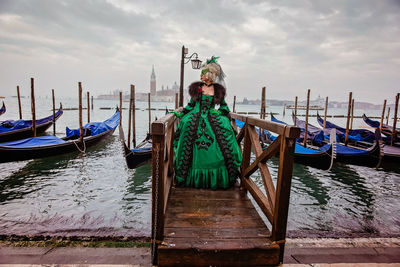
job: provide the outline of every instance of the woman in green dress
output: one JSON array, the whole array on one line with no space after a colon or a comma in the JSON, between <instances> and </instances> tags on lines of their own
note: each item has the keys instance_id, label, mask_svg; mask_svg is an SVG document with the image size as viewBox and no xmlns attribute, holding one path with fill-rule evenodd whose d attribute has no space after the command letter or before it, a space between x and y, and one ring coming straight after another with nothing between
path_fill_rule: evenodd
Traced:
<instances>
[{"instance_id":1,"label":"woman in green dress","mask_svg":"<svg viewBox=\"0 0 400 267\"><path fill-rule=\"evenodd\" d=\"M224 99L226 92L226 88L222 85L224 74L220 66L216 61L217 58L212 57L203 68L201 74L201 81L192 83L189 87L189 92L191 99L189 103L181 113L174 112L176 116L181 117L181 121L178 124L174 138L174 148L175 158L174 162L176 182L179 185L198 188L225 189L231 187L237 179L242 158L241 152L235 136L230 120L229 109ZM215 105L219 105L219 109L215 109Z\"/></svg>"}]
</instances>

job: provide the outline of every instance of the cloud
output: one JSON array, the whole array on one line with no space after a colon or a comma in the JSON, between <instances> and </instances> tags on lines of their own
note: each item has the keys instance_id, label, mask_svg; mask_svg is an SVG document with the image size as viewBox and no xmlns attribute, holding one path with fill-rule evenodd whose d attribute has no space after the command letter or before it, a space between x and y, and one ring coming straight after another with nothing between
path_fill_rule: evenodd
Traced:
<instances>
[{"instance_id":1,"label":"cloud","mask_svg":"<svg viewBox=\"0 0 400 267\"><path fill-rule=\"evenodd\" d=\"M258 98L262 86L267 85L270 98L291 99L311 88L313 93L345 100L349 89L363 101L378 101L382 98L391 98L398 91L400 63L398 57L400 50L400 1L307 1L177 1L129 1L125 0L83 1L72 0L58 1L45 0L37 1L0 1L0 66L1 94L6 94L3 88L14 88L16 84L29 79L29 75L40 75L46 86L50 87L56 83L62 89L79 80L86 80L93 85L94 94L98 94L120 88L126 88L133 82L139 91L148 91L151 66L155 63L158 85L170 85L179 80L180 50L182 45L189 47L189 53L197 52L202 59L214 55L221 56L220 61L227 75L228 90L231 96ZM198 79L199 74L186 65L185 84ZM46 88L40 94L47 94Z\"/></svg>"}]
</instances>

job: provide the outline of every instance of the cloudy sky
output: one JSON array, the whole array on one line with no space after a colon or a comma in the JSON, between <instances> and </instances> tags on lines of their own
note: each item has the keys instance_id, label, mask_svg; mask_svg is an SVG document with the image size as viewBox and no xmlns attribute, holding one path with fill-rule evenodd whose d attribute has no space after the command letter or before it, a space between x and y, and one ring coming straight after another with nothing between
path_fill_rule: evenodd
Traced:
<instances>
[{"instance_id":1,"label":"cloudy sky","mask_svg":"<svg viewBox=\"0 0 400 267\"><path fill-rule=\"evenodd\" d=\"M59 0L0 0L0 95L15 95L16 85L20 85L24 95L29 93L30 77L34 77L38 95L50 95L53 87L57 95L76 96L78 80L83 83L84 89L96 95L118 89L127 91L130 84L136 84L137 91L149 92L151 68L154 63L157 79L157 87L172 85L176 80L179 84L181 46L189 47L189 54L196 51L202 60L213 55L220 56L220 62L227 76L228 98L236 95L241 99L246 96L251 99L259 98L262 86L267 86L267 98L278 99L294 99L297 94L301 100L306 97L307 88L311 88L311 98L328 96L333 100L346 101L351 90L357 101L380 103L386 98L392 103L396 93L400 91L400 0L352 0L311 1L305 0L281 1L229 1L203 0L199 1L157 0L138 1L118 0ZM188 63L185 67L185 85L199 78L199 70L193 70Z\"/></svg>"}]
</instances>

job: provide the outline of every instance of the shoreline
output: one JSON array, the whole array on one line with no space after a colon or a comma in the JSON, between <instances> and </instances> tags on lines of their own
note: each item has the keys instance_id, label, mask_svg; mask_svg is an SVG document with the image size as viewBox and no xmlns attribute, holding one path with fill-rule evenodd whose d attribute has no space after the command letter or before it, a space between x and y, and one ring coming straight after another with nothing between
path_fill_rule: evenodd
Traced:
<instances>
[{"instance_id":1,"label":"shoreline","mask_svg":"<svg viewBox=\"0 0 400 267\"><path fill-rule=\"evenodd\" d=\"M44 243L44 241L0 241L0 266L21 265L34 266L52 265L73 266L112 265L135 266L149 266L151 261L151 249L150 242L145 243L129 241L118 241L109 243L105 241L77 241L53 243ZM400 238L287 238L284 257L283 266L320 266L334 266L331 264L342 266L374 266L378 265L396 266L400 261Z\"/></svg>"}]
</instances>

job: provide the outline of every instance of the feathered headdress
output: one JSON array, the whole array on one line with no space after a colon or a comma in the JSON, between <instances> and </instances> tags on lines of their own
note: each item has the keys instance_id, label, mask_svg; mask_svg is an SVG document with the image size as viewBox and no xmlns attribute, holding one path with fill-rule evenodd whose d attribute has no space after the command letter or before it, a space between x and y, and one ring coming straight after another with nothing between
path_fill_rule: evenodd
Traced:
<instances>
[{"instance_id":1,"label":"feathered headdress","mask_svg":"<svg viewBox=\"0 0 400 267\"><path fill-rule=\"evenodd\" d=\"M216 57L212 56L211 59L207 59L205 65L204 63L203 68L201 74L206 76L206 78L214 83L218 83L224 86L225 88L225 84L224 79L226 76L217 60L220 57Z\"/></svg>"}]
</instances>

